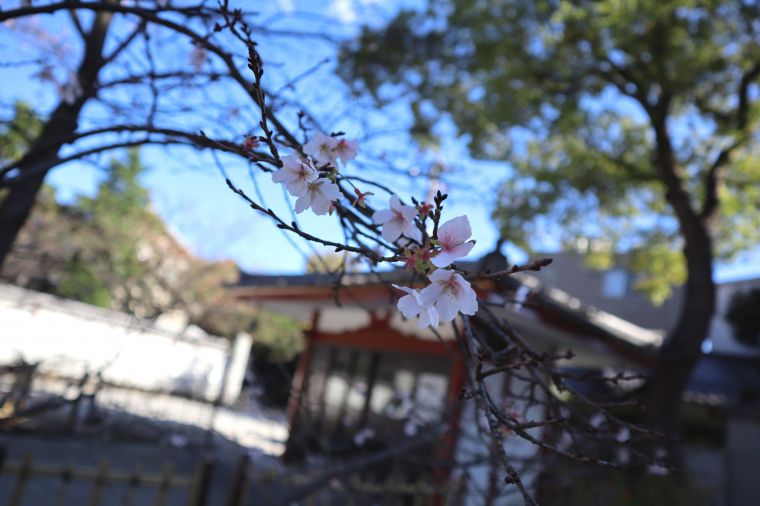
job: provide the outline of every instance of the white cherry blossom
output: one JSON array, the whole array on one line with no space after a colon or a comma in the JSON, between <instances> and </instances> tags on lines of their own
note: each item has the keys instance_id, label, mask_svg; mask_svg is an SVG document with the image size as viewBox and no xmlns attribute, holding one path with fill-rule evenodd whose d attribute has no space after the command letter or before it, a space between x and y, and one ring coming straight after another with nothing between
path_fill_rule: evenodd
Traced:
<instances>
[{"instance_id":1,"label":"white cherry blossom","mask_svg":"<svg viewBox=\"0 0 760 506\"><path fill-rule=\"evenodd\" d=\"M339 139L333 149L334 156L341 161L344 165L348 163L349 160L356 158L358 151L358 142L354 140Z\"/></svg>"},{"instance_id":2,"label":"white cherry blossom","mask_svg":"<svg viewBox=\"0 0 760 506\"><path fill-rule=\"evenodd\" d=\"M466 256L474 246L474 241L468 241L472 234L470 225L467 216L459 216L448 221L439 227L437 236L441 249L431 260L435 266L441 268L449 265L459 258Z\"/></svg>"},{"instance_id":3,"label":"white cherry blossom","mask_svg":"<svg viewBox=\"0 0 760 506\"><path fill-rule=\"evenodd\" d=\"M439 323L439 317L437 309L431 306L426 307L421 303L419 290L393 284L393 286L398 289L403 291L408 294L399 299L397 306L400 312L408 319L419 317L418 324L420 330L429 326L437 327Z\"/></svg>"},{"instance_id":4,"label":"white cherry blossom","mask_svg":"<svg viewBox=\"0 0 760 506\"><path fill-rule=\"evenodd\" d=\"M336 158L336 154L335 149L338 144L338 140L331 136L327 135L320 131L316 131L311 141L304 145L304 152L312 157L318 164L323 165L328 163L335 164Z\"/></svg>"},{"instance_id":5,"label":"white cherry blossom","mask_svg":"<svg viewBox=\"0 0 760 506\"><path fill-rule=\"evenodd\" d=\"M431 284L421 290L419 298L422 307L435 307L438 311L441 321L449 322L455 318L458 312L468 315L473 315L477 312L478 306L475 293L470 284L459 274L451 270L437 269L429 277Z\"/></svg>"},{"instance_id":6,"label":"white cherry blossom","mask_svg":"<svg viewBox=\"0 0 760 506\"><path fill-rule=\"evenodd\" d=\"M308 183L306 190L297 200L295 206L296 213L300 213L310 207L316 215L322 215L327 214L332 206L334 201L338 199L340 194L339 187L325 178L321 178Z\"/></svg>"},{"instance_id":7,"label":"white cherry blossom","mask_svg":"<svg viewBox=\"0 0 760 506\"><path fill-rule=\"evenodd\" d=\"M283 167L274 173L272 177L274 182L284 184L289 192L296 197L300 197L306 193L308 184L314 181L318 178L318 172L313 166L310 161L303 159L296 155L291 155L282 157Z\"/></svg>"},{"instance_id":8,"label":"white cherry blossom","mask_svg":"<svg viewBox=\"0 0 760 506\"><path fill-rule=\"evenodd\" d=\"M382 237L388 241L393 242L397 240L402 234L417 241L421 241L421 232L416 226L414 222L417 212L414 207L401 204L399 198L395 195L390 198L389 205L389 209L378 210L373 215L373 219L376 224L382 224Z\"/></svg>"}]
</instances>

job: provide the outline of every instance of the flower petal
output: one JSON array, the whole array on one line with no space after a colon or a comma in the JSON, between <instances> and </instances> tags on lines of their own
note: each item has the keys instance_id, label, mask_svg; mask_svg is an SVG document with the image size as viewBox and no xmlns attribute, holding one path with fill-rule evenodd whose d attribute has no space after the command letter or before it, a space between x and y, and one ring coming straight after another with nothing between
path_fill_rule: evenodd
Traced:
<instances>
[{"instance_id":1,"label":"flower petal","mask_svg":"<svg viewBox=\"0 0 760 506\"><path fill-rule=\"evenodd\" d=\"M469 283L461 276L457 275L456 282L459 288L457 298L457 302L461 313L469 315L473 315L478 311L477 295Z\"/></svg>"},{"instance_id":2,"label":"flower petal","mask_svg":"<svg viewBox=\"0 0 760 506\"><path fill-rule=\"evenodd\" d=\"M426 317L425 320L429 322L428 325L434 328L438 328L440 317L437 308L434 306L423 311ZM422 312L421 314L421 320L422 318Z\"/></svg>"},{"instance_id":3,"label":"flower petal","mask_svg":"<svg viewBox=\"0 0 760 506\"><path fill-rule=\"evenodd\" d=\"M445 285L441 283L434 282L429 285L421 290L419 298L421 306L428 308L435 304L437 300L441 295L444 290Z\"/></svg>"},{"instance_id":4,"label":"flower petal","mask_svg":"<svg viewBox=\"0 0 760 506\"><path fill-rule=\"evenodd\" d=\"M411 294L400 298L397 304L399 311L407 318L413 318L420 314L422 309L414 296Z\"/></svg>"},{"instance_id":5,"label":"flower petal","mask_svg":"<svg viewBox=\"0 0 760 506\"><path fill-rule=\"evenodd\" d=\"M441 268L449 266L452 263L458 258L449 252L445 251L439 251L436 255L431 258L431 262L435 266Z\"/></svg>"},{"instance_id":6,"label":"flower petal","mask_svg":"<svg viewBox=\"0 0 760 506\"><path fill-rule=\"evenodd\" d=\"M325 182L321 184L320 188L325 198L332 202L336 200L340 197L340 191L338 185L323 179Z\"/></svg>"},{"instance_id":7,"label":"flower petal","mask_svg":"<svg viewBox=\"0 0 760 506\"><path fill-rule=\"evenodd\" d=\"M383 225L381 236L388 241L393 242L398 239L402 232L401 226L399 224L396 220L392 220L387 222Z\"/></svg>"},{"instance_id":8,"label":"flower petal","mask_svg":"<svg viewBox=\"0 0 760 506\"><path fill-rule=\"evenodd\" d=\"M453 271L441 269L436 269L430 276L429 274L429 279L433 282L440 283L444 283L448 282L455 273Z\"/></svg>"},{"instance_id":9,"label":"flower petal","mask_svg":"<svg viewBox=\"0 0 760 506\"><path fill-rule=\"evenodd\" d=\"M382 209L384 210L379 210L375 212L372 217L375 224L382 224L389 221L394 217L393 212L389 209Z\"/></svg>"},{"instance_id":10,"label":"flower petal","mask_svg":"<svg viewBox=\"0 0 760 506\"><path fill-rule=\"evenodd\" d=\"M474 246L474 242L464 242L466 243L459 244L448 250L441 250L438 254L431 258L431 262L437 267L446 267L458 259L466 256L471 251Z\"/></svg>"},{"instance_id":11,"label":"flower petal","mask_svg":"<svg viewBox=\"0 0 760 506\"><path fill-rule=\"evenodd\" d=\"M420 242L422 238L422 235L420 231L417 227L413 222L408 222L404 221L402 226L403 234L408 237L417 241Z\"/></svg>"},{"instance_id":12,"label":"flower petal","mask_svg":"<svg viewBox=\"0 0 760 506\"><path fill-rule=\"evenodd\" d=\"M412 288L404 286L396 285L397 284L392 284L393 287L397 289L401 290L407 293L408 294L413 294L416 290Z\"/></svg>"},{"instance_id":13,"label":"flower petal","mask_svg":"<svg viewBox=\"0 0 760 506\"><path fill-rule=\"evenodd\" d=\"M298 180L285 185L286 187L291 194L296 197L299 197L303 195L308 192L308 188L309 182L305 180Z\"/></svg>"},{"instance_id":14,"label":"flower petal","mask_svg":"<svg viewBox=\"0 0 760 506\"><path fill-rule=\"evenodd\" d=\"M447 292L443 292L437 300L436 305L441 320L447 322L452 321L456 316L459 310L456 300Z\"/></svg>"},{"instance_id":15,"label":"flower petal","mask_svg":"<svg viewBox=\"0 0 760 506\"><path fill-rule=\"evenodd\" d=\"M310 207L311 201L311 195L307 192L299 197L296 201L295 206L295 212L299 214L305 210Z\"/></svg>"},{"instance_id":16,"label":"flower petal","mask_svg":"<svg viewBox=\"0 0 760 506\"><path fill-rule=\"evenodd\" d=\"M418 215L417 211L414 207L405 205L400 205L400 211L405 220L409 222L413 222L415 217Z\"/></svg>"},{"instance_id":17,"label":"flower petal","mask_svg":"<svg viewBox=\"0 0 760 506\"><path fill-rule=\"evenodd\" d=\"M439 237L447 236L454 240L454 242L459 243L463 242L470 238L472 234L471 227L467 215L463 215L454 218L441 225L438 232Z\"/></svg>"}]
</instances>

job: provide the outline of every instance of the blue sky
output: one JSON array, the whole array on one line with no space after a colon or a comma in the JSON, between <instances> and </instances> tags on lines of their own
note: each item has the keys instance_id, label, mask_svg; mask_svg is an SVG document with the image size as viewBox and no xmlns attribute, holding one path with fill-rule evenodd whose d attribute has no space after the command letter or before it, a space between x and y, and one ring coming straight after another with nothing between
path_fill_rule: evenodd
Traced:
<instances>
[{"instance_id":1,"label":"blue sky","mask_svg":"<svg viewBox=\"0 0 760 506\"><path fill-rule=\"evenodd\" d=\"M144 148L143 159L149 169L144 178L155 208L178 237L195 253L208 258L233 258L246 270L262 272L301 272L311 248L298 238L290 241L267 219L254 213L228 189L213 160L188 151ZM268 66L264 84L275 90L324 59L328 60L288 92L302 100L330 131L344 130L348 137L362 138L380 131L392 131L395 124L403 123L405 109L392 110L398 117L389 119L386 114L352 114L353 105L340 81L331 74L334 58L332 46L315 40L279 39L262 41L261 51ZM355 174L367 173L374 177L381 175L404 199L413 196L423 199L429 188L429 181L421 177L388 176L370 166L381 152L413 174L417 158L457 161L458 169L470 175L471 187L450 193L446 217L468 214L478 243L471 255L473 259L491 250L498 236L489 216L495 199L494 183L510 174L507 164L467 161L461 142L454 140L437 153L417 153L404 135L392 132L385 136L374 137L365 144L372 153L349 169ZM394 3L375 0L335 0L313 1L279 0L271 4L258 16L274 28L324 32L347 38L355 33L357 22L368 19L383 20L394 10ZM15 98L52 103L56 99L55 90L34 80L32 67L0 68L0 104ZM252 180L245 165L226 158L223 162L230 176L253 197L285 216L289 216L288 196L265 174L259 174ZM75 163L56 169L47 181L58 189L59 198L67 202L79 194L93 192L101 175L98 169L89 164ZM754 254L731 266L721 266L717 274L719 281L760 275L760 255ZM340 232L335 218L314 216L307 212L298 217L301 227L329 237L340 238ZM20 46L17 34L0 27L0 60L11 60L10 53ZM44 22L65 37L66 18L58 18ZM548 250L559 245L548 236L542 241ZM386 197L377 195L372 204L382 208ZM517 252L507 251L516 261L521 259Z\"/></svg>"}]
</instances>

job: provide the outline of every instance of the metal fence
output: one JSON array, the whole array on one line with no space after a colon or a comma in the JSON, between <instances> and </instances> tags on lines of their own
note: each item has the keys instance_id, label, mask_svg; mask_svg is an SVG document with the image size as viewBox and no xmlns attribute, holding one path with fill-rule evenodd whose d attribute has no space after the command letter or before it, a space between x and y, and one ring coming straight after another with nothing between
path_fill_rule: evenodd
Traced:
<instances>
[{"instance_id":1,"label":"metal fence","mask_svg":"<svg viewBox=\"0 0 760 506\"><path fill-rule=\"evenodd\" d=\"M354 476L331 480L323 486L302 495L296 493L301 487L308 486L315 477L304 474L291 474L267 470L257 471L247 455L240 458L221 496L211 500L211 478L214 468L214 461L200 461L192 475L174 474L171 464L164 464L159 472L147 472L137 467L130 471L111 469L107 461L94 468L69 465L54 465L36 462L32 455L28 455L20 461L5 461L4 452L0 451L0 478L12 480L8 495L0 497L0 505L15 506L35 505L40 506L73 504L87 506L106 506L114 504L129 506L240 506L281 504L307 506L358 505L407 505L419 506L437 504L460 505L463 501L464 482L460 480L439 487L421 480L413 483L390 479L381 482L371 481Z\"/></svg>"},{"instance_id":2,"label":"metal fence","mask_svg":"<svg viewBox=\"0 0 760 506\"><path fill-rule=\"evenodd\" d=\"M7 506L21 506L33 502L43 506L38 496L43 495L49 505L79 504L93 506L117 504L113 499L115 494L120 496L119 504L134 506L141 504L160 506L179 503L175 500L169 501L170 496L176 496L178 491L185 497L182 503L191 506L205 506L208 490L208 476L211 466L199 465L193 477L174 474L170 464L164 464L160 473L143 472L139 467L129 471L111 469L104 459L97 468L79 467L71 465L54 465L36 462L31 454L19 462L5 461L4 454L0 454L0 475L10 478L13 482L8 497L0 498ZM36 498L29 498L30 492L36 492ZM40 495L40 488L43 484L46 489Z\"/></svg>"}]
</instances>

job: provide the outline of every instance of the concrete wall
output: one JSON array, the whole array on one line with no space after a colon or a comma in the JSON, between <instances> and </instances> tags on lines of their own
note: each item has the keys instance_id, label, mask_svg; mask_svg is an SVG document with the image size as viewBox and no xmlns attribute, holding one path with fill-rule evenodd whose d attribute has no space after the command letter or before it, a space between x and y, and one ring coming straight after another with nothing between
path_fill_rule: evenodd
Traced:
<instances>
[{"instance_id":1,"label":"concrete wall","mask_svg":"<svg viewBox=\"0 0 760 506\"><path fill-rule=\"evenodd\" d=\"M125 314L7 285L0 285L0 363L5 364L20 360L40 364L40 370L68 377L81 377L86 371L92 374L100 373L105 381L120 385L159 391L180 393L201 399L215 400L224 389L223 401L233 402L239 394L251 344L251 338L243 334L233 346L228 340L204 334L200 329L190 327L178 332L172 332L152 322L138 319Z\"/></svg>"}]
</instances>

